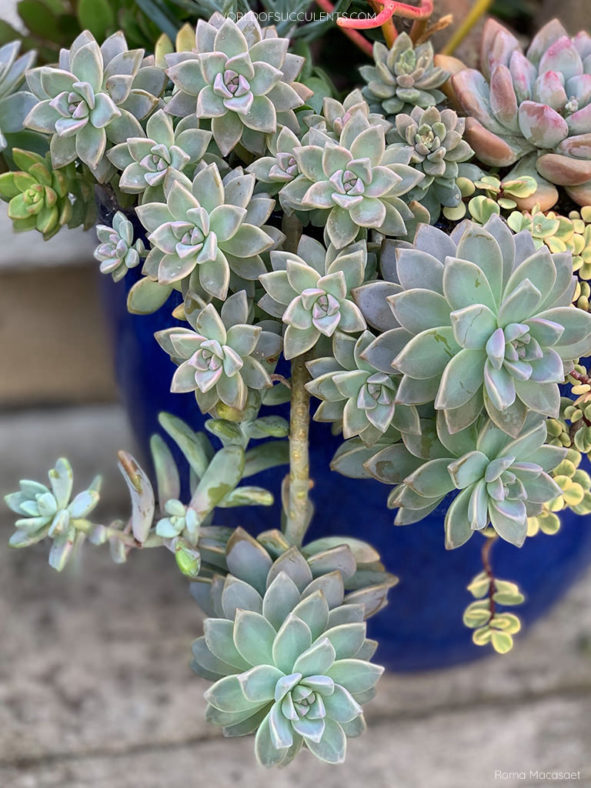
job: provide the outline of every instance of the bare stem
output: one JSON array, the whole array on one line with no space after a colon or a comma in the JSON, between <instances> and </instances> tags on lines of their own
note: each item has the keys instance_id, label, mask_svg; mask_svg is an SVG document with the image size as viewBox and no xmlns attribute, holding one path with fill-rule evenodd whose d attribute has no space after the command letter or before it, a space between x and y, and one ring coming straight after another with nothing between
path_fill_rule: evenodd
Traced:
<instances>
[{"instance_id":1,"label":"bare stem","mask_svg":"<svg viewBox=\"0 0 591 788\"><path fill-rule=\"evenodd\" d=\"M494 598L493 599L496 589L495 578L490 559L491 550L494 544L497 540L496 536L487 538L481 552L481 558L484 571L489 579L489 590L488 594L490 614L492 619L494 617L496 610L496 606Z\"/></svg>"},{"instance_id":2,"label":"bare stem","mask_svg":"<svg viewBox=\"0 0 591 788\"><path fill-rule=\"evenodd\" d=\"M291 368L291 392L289 451L290 461L289 486L287 500L287 517L285 527L285 536L292 545L301 545L308 525L309 515L309 491L310 487L308 438L309 434L309 403L310 397L305 387L310 377L305 365L307 356L303 355L294 359Z\"/></svg>"}]
</instances>

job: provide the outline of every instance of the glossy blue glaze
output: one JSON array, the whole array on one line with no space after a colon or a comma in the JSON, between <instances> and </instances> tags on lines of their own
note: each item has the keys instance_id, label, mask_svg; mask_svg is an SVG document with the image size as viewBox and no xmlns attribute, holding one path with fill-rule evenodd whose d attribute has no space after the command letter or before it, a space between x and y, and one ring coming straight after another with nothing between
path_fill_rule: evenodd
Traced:
<instances>
[{"instance_id":1,"label":"glossy blue glaze","mask_svg":"<svg viewBox=\"0 0 591 788\"><path fill-rule=\"evenodd\" d=\"M419 524L398 529L392 525L393 514L385 508L388 487L374 481L347 479L329 471L329 463L339 443L326 425L313 423L311 433L311 473L316 483L312 493L317 513L308 538L341 534L353 535L371 542L380 552L388 569L400 577L400 585L390 593L390 605L370 622L370 634L381 642L377 658L394 671L413 671L447 666L482 656L489 650L474 646L462 621L462 612L471 599L465 587L473 576L481 570L480 555L482 539L477 535L463 548L449 552L444 549L443 512L438 510ZM171 301L153 316L132 316L126 310L126 291L134 282L133 273L117 286L107 277L101 277L105 307L113 333L116 374L131 423L146 462L150 435L158 429L157 416L161 410L172 412L199 429L203 421L192 394L172 395L168 390L175 367L153 339L154 331L177 323L170 317ZM563 594L591 559L591 531L589 520L570 513L563 516L563 527L557 536L542 536L529 540L521 551L506 543L496 543L492 556L495 572L499 577L516 580L527 594L527 602L518 610L526 627L541 615ZM279 504L270 509L256 508L220 510L216 525L241 525L253 533L278 526ZM252 481L273 491L277 502L283 468L261 474Z\"/></svg>"}]
</instances>

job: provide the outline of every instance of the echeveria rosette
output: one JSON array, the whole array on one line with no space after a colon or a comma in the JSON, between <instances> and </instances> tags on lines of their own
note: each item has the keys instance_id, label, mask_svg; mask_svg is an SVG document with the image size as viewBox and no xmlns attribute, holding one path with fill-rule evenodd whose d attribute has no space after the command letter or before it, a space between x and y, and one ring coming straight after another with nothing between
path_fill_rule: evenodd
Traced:
<instances>
[{"instance_id":1,"label":"echeveria rosette","mask_svg":"<svg viewBox=\"0 0 591 788\"><path fill-rule=\"evenodd\" d=\"M196 27L195 49L191 52L181 52L167 56L170 66L167 73L173 82L176 90L166 108L171 114L183 117L194 113L198 118L210 119L214 139L224 157L240 143L248 150L260 154L264 152L266 135L273 134L279 125L286 125L295 131L299 126L293 110L303 105L310 92L305 86L296 81L304 62L303 58L288 52L289 39L279 37L273 28L262 29L254 13L249 12L236 21L216 13L208 21L200 20Z\"/></svg>"},{"instance_id":2,"label":"echeveria rosette","mask_svg":"<svg viewBox=\"0 0 591 788\"><path fill-rule=\"evenodd\" d=\"M336 330L348 333L358 333L367 328L363 316L351 297L351 289L363 283L367 260L367 251L365 243L358 243L337 252L332 246L327 252L322 244L306 236L301 237L298 247L298 254L280 251L271 252L272 272L263 274L259 279L267 293L258 303L267 313L282 320L286 326L284 338L284 356L289 359L307 352L315 346L321 336L332 337Z\"/></svg>"},{"instance_id":3,"label":"echeveria rosette","mask_svg":"<svg viewBox=\"0 0 591 788\"><path fill-rule=\"evenodd\" d=\"M560 495L560 489L549 474L564 458L567 449L546 445L547 432L545 419L531 413L520 436L513 439L485 418L454 435L449 432L443 415L439 413L436 419L436 433L426 431L427 440L405 439L404 443L382 449L366 465L381 481L398 484L389 498L389 507L400 507L394 524L405 525L417 522L438 506L452 492L460 490L447 509L445 521L446 547L450 549L461 546L477 531L482 531L491 524L498 536L520 547L527 536L528 518L540 514L544 505Z\"/></svg>"},{"instance_id":4,"label":"echeveria rosette","mask_svg":"<svg viewBox=\"0 0 591 788\"><path fill-rule=\"evenodd\" d=\"M260 533L255 539L243 530L212 526L201 526L199 544L202 561L199 582L192 586L191 592L205 613L211 617L231 616L233 608L228 608L224 599L224 578L229 573L235 577L257 587L263 583L272 564L280 559L295 570L301 562L299 556L294 562L294 550L281 531L275 529ZM386 571L378 553L371 545L357 538L342 536L322 537L299 548L309 568L297 571L307 577L317 578L324 574L333 577L338 571L344 585L344 597L339 582L334 587L334 593L327 597L329 604L348 604L362 607L363 619L373 616L387 605L389 590L398 582L395 576Z\"/></svg>"},{"instance_id":5,"label":"echeveria rosette","mask_svg":"<svg viewBox=\"0 0 591 788\"><path fill-rule=\"evenodd\" d=\"M555 19L543 27L534 38L525 55L516 37L492 18L486 24L482 41L482 72L466 69L456 74L452 81L454 91L467 116L467 138L479 159L490 166L505 167L520 161L519 173L535 175L539 183L536 200L544 211L551 208L558 198L557 186L565 187L570 196L582 206L591 203L591 38L585 31L570 39L561 23Z\"/></svg>"},{"instance_id":6,"label":"echeveria rosette","mask_svg":"<svg viewBox=\"0 0 591 788\"><path fill-rule=\"evenodd\" d=\"M216 586L214 618L205 619L203 636L193 643L193 668L200 675L214 682L204 695L208 703L207 720L224 728L225 736L239 736L255 733L255 754L261 764L268 767L288 764L304 746L320 759L332 763L342 763L346 757L346 738L360 735L365 729L362 707L373 695L383 668L369 662L378 644L367 639L363 605L345 602L344 579L349 573L341 555L349 549L343 544L334 570L317 563L318 575L314 576L312 566L297 548L291 547L274 562L266 550L239 528L228 541L226 556L229 574L211 581ZM204 598L205 584L193 584L198 601Z\"/></svg>"},{"instance_id":7,"label":"echeveria rosette","mask_svg":"<svg viewBox=\"0 0 591 788\"><path fill-rule=\"evenodd\" d=\"M25 118L38 101L30 91L19 90L24 81L26 71L33 66L36 54L33 50L19 57L20 42L15 41L0 46L0 152L6 149L13 135L22 131Z\"/></svg>"},{"instance_id":8,"label":"echeveria rosette","mask_svg":"<svg viewBox=\"0 0 591 788\"><path fill-rule=\"evenodd\" d=\"M176 285L190 277L191 288L194 292L221 299L226 297L230 283L231 272L240 279L254 280L267 269L259 255L274 245L274 239L261 228L272 212L275 201L263 194L254 196L255 176L236 168L222 179L215 163L202 167L191 182L183 173L170 171L164 181L165 203L147 203L137 208L136 213L149 234L148 239L152 246L143 270L144 274L164 285Z\"/></svg>"},{"instance_id":9,"label":"echeveria rosette","mask_svg":"<svg viewBox=\"0 0 591 788\"><path fill-rule=\"evenodd\" d=\"M162 108L152 115L147 122L145 136L133 137L109 150L107 154L108 158L117 169L122 171L119 183L121 190L128 193L141 195L141 203L164 200L163 184L167 173L171 170L182 172L201 161L206 152L212 136L211 132L200 128L196 117L187 117L174 125L173 120Z\"/></svg>"},{"instance_id":10,"label":"echeveria rosette","mask_svg":"<svg viewBox=\"0 0 591 788\"><path fill-rule=\"evenodd\" d=\"M165 85L165 73L144 60L144 50L128 50L124 35L120 33L111 36L100 47L90 32L84 31L74 42L70 50L63 50L60 54L59 68L44 66L29 71L26 78L30 89L39 101L24 120L26 127L51 136L50 150L54 167L61 167L79 159L87 165L100 182L107 180L113 173L110 163L104 158L108 143L122 143L131 137L143 136L143 130L139 121L149 115L156 105Z\"/></svg>"},{"instance_id":11,"label":"echeveria rosette","mask_svg":"<svg viewBox=\"0 0 591 788\"><path fill-rule=\"evenodd\" d=\"M269 155L258 158L248 166L247 171L254 174L258 182L266 184L266 192L273 195L282 188L285 184L290 182L300 174L294 150L301 145L300 139L292 130L285 126L281 126L267 141Z\"/></svg>"},{"instance_id":12,"label":"echeveria rosette","mask_svg":"<svg viewBox=\"0 0 591 788\"><path fill-rule=\"evenodd\" d=\"M520 433L528 410L555 417L560 407L559 387L573 360L591 351L591 317L570 305L575 286L570 254L552 254L545 248L537 249L529 232L513 234L501 217L493 216L483 228L470 222L461 223L450 236L434 227L421 226L413 244L382 254L382 272L389 281L364 284L355 294L368 323L386 329L367 352L368 358L390 359L393 368L403 375L396 401L416 405L434 401L436 409L443 410L450 431L455 432L474 422L484 408L499 427L515 437ZM393 318L388 318L387 303L392 308Z\"/></svg>"},{"instance_id":13,"label":"echeveria rosette","mask_svg":"<svg viewBox=\"0 0 591 788\"><path fill-rule=\"evenodd\" d=\"M199 517L196 510L184 504L177 499L169 499L164 505L164 516L156 523L155 533L162 538L171 539L184 538L192 545L196 545L198 540L200 526Z\"/></svg>"},{"instance_id":14,"label":"echeveria rosette","mask_svg":"<svg viewBox=\"0 0 591 788\"><path fill-rule=\"evenodd\" d=\"M329 242L337 248L342 248L355 241L361 229L375 229L386 235L401 236L406 232L405 221L413 219L413 213L401 198L422 181L425 176L409 165L411 148L399 149L394 146L386 146L384 126L372 125L364 113L354 113L344 125L338 141L321 132L316 133L309 144L296 148L294 152L301 174L281 189L280 199L285 209L318 213L318 223L325 224L325 232Z\"/></svg>"},{"instance_id":15,"label":"echeveria rosette","mask_svg":"<svg viewBox=\"0 0 591 788\"><path fill-rule=\"evenodd\" d=\"M359 71L367 84L362 90L363 95L368 102L372 111L387 116L395 116L402 112L410 112L414 106L425 108L441 104L445 99L445 94L439 89L451 74L434 64L434 52L432 44L428 42L415 46L408 33L400 33L389 50L382 42L375 42L373 50L374 64L362 66Z\"/></svg>"},{"instance_id":16,"label":"echeveria rosette","mask_svg":"<svg viewBox=\"0 0 591 788\"><path fill-rule=\"evenodd\" d=\"M11 154L17 170L0 174L0 198L8 202L8 216L12 219L14 228L17 232L35 229L43 234L45 240L49 239L71 220L73 211L70 193L72 181L76 176L74 164L67 170L56 170L52 168L49 155L44 157L29 151L13 148Z\"/></svg>"},{"instance_id":17,"label":"echeveria rosette","mask_svg":"<svg viewBox=\"0 0 591 788\"><path fill-rule=\"evenodd\" d=\"M120 281L126 274L129 269L137 267L145 255L145 248L142 239L134 240L134 228L132 222L119 210L114 216L111 226L103 225L98 225L96 229L99 243L94 253L95 259L100 262L100 271L104 274L110 274L115 282Z\"/></svg>"},{"instance_id":18,"label":"echeveria rosette","mask_svg":"<svg viewBox=\"0 0 591 788\"><path fill-rule=\"evenodd\" d=\"M456 113L450 109L438 110L435 106L424 109L416 106L410 114L398 114L395 119L395 127L387 136L388 143L402 147L411 146L412 152L410 163L425 176L419 185L408 194L408 199L417 201L429 210L432 224L439 218L441 207L455 208L462 202L462 194L456 180L462 174L461 164L471 159L474 155L472 149L463 137L465 129L465 120L458 118Z\"/></svg>"},{"instance_id":19,"label":"echeveria rosette","mask_svg":"<svg viewBox=\"0 0 591 788\"><path fill-rule=\"evenodd\" d=\"M361 91L357 89L348 93L342 103L331 96L326 96L323 101L322 114L306 113L302 115L302 122L310 128L320 129L324 133L338 141L346 123L355 113L362 113L372 125L381 125L386 132L391 129L392 123L385 118L381 112L370 112L370 108Z\"/></svg>"},{"instance_id":20,"label":"echeveria rosette","mask_svg":"<svg viewBox=\"0 0 591 788\"><path fill-rule=\"evenodd\" d=\"M96 479L90 487L72 498L73 478L72 468L66 459L60 458L49 474L49 486L30 480L20 481L20 491L5 496L5 501L9 508L20 517L15 523L16 529L8 543L13 547L27 547L48 537L53 541L48 561L55 570L62 571L74 547L78 532L77 525L87 525L86 518L96 506L99 500L98 488L100 484L100 478Z\"/></svg>"},{"instance_id":21,"label":"echeveria rosette","mask_svg":"<svg viewBox=\"0 0 591 788\"><path fill-rule=\"evenodd\" d=\"M189 317L194 329L170 328L158 332L154 335L161 346L179 366L172 379L171 391L177 393L194 391L197 402L202 412L211 412L220 401L229 407L242 411L246 405L249 388L258 391L273 386L268 371L269 359L277 359L281 348L281 337L257 325L249 325L249 307L245 292L241 291L226 299L219 313L212 303Z\"/></svg>"},{"instance_id":22,"label":"echeveria rosette","mask_svg":"<svg viewBox=\"0 0 591 788\"><path fill-rule=\"evenodd\" d=\"M358 435L368 445L375 443L392 425L396 430L419 433L420 429L418 413L414 405L397 404L397 392L400 379L389 365L386 369L378 357L368 361L366 351L376 339L370 331L364 331L358 339L339 332L333 337L333 356L310 360L307 365L313 380L306 385L307 391L322 401L314 415L314 420L335 423L342 427L344 439L348 439Z\"/></svg>"}]
</instances>

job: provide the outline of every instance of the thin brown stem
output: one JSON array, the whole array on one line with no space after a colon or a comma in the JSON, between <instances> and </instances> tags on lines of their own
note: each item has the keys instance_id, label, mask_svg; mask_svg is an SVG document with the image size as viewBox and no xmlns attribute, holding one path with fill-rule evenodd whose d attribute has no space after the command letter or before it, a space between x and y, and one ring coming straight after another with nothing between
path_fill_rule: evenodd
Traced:
<instances>
[{"instance_id":1,"label":"thin brown stem","mask_svg":"<svg viewBox=\"0 0 591 788\"><path fill-rule=\"evenodd\" d=\"M569 375L580 383L591 386L591 377L586 374L578 372L577 370L574 370L569 373Z\"/></svg>"},{"instance_id":2,"label":"thin brown stem","mask_svg":"<svg viewBox=\"0 0 591 788\"><path fill-rule=\"evenodd\" d=\"M490 555L493 545L497 540L497 536L486 538L485 544L483 545L481 553L481 558L484 571L489 579L489 592L488 590L489 606L491 619L495 616L496 608L496 604L494 599L494 595L496 591L496 586L494 574L490 559Z\"/></svg>"},{"instance_id":3,"label":"thin brown stem","mask_svg":"<svg viewBox=\"0 0 591 788\"><path fill-rule=\"evenodd\" d=\"M310 487L309 466L309 404L310 396L305 387L310 378L306 366L306 355L294 359L292 363L289 451L290 461L289 486L287 500L287 515L285 527L285 536L292 545L301 545L308 525L309 517L309 491Z\"/></svg>"}]
</instances>

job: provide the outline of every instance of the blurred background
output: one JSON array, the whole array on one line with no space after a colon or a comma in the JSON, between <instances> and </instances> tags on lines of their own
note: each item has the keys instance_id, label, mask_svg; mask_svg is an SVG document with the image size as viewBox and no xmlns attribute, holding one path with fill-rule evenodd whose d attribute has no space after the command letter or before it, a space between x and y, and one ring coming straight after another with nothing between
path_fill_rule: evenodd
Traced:
<instances>
[{"instance_id":1,"label":"blurred background","mask_svg":"<svg viewBox=\"0 0 591 788\"><path fill-rule=\"evenodd\" d=\"M0 788L109 786L113 788L187 788L206 786L303 786L317 780L326 788L358 785L362 780L376 788L477 788L496 785L558 785L565 781L548 771L579 773L574 783L591 787L591 575L583 579L568 597L505 658L487 657L480 662L446 671L384 677L378 698L368 708L369 734L351 745L351 759L340 769L325 768L305 756L290 770L269 775L255 769L250 740L226 744L203 722L202 683L188 668L189 643L199 634L200 618L169 555L138 555L124 568L114 566L104 550L90 549L63 577L48 569L44 544L21 553L5 548L10 532L9 514L0 509ZM15 235L0 203L0 494L14 488L19 478L40 476L60 455L68 455L82 484L100 470L105 476L104 499L107 512L121 516L127 505L127 494L115 468L115 451L134 446L117 394L112 370L109 332L100 305L94 234L63 230L47 244L34 234ZM49 63L60 44L69 42L81 27L73 12L87 0L0 0L0 44L20 34L26 47L36 46ZM496 0L491 10L525 37L556 14L571 32L591 27L591 0ZM108 0L117 13L104 24L122 24L135 47L191 16L192 0ZM464 19L473 0L441 0L437 7ZM323 56L339 70L339 33L330 33ZM475 64L480 26L457 53Z\"/></svg>"}]
</instances>

